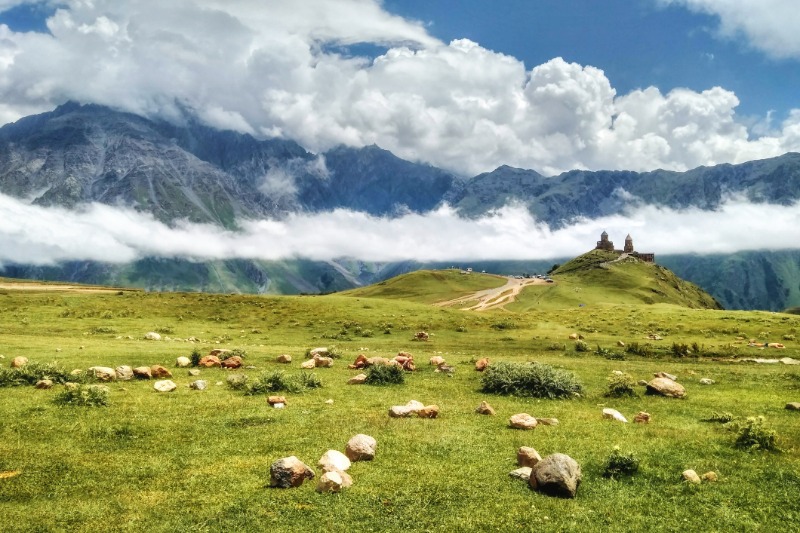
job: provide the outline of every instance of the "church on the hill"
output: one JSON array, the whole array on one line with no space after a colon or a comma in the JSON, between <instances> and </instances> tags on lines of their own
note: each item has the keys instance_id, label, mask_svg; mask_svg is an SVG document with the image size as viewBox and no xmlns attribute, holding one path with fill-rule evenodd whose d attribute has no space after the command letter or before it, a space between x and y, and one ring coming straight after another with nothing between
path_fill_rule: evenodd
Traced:
<instances>
[{"instance_id":1,"label":"church on the hill","mask_svg":"<svg viewBox=\"0 0 800 533\"><path fill-rule=\"evenodd\" d=\"M595 249L613 252L621 255L624 254L634 257L645 262L654 263L654 253L646 253L635 251L632 238L630 234L628 234L625 240L624 248L621 250L614 249L614 244L611 240L610 242L607 231L603 231L599 242L598 240Z\"/></svg>"}]
</instances>

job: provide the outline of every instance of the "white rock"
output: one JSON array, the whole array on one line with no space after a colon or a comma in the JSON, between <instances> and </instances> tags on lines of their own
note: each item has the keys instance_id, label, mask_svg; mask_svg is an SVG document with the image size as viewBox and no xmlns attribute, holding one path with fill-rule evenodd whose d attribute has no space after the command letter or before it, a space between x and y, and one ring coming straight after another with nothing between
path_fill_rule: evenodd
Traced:
<instances>
[{"instance_id":1,"label":"white rock","mask_svg":"<svg viewBox=\"0 0 800 533\"><path fill-rule=\"evenodd\" d=\"M169 380L159 380L154 383L154 389L159 392L171 392L177 389L177 385L173 381Z\"/></svg>"},{"instance_id":2,"label":"white rock","mask_svg":"<svg viewBox=\"0 0 800 533\"><path fill-rule=\"evenodd\" d=\"M347 444L344 452L351 461L373 460L376 452L377 442L373 437L363 434L357 434L350 439Z\"/></svg>"},{"instance_id":3,"label":"white rock","mask_svg":"<svg viewBox=\"0 0 800 533\"><path fill-rule=\"evenodd\" d=\"M332 471L334 470L345 471L349 469L351 465L350 459L344 454L336 450L328 450L319 460L318 465L325 471Z\"/></svg>"},{"instance_id":4,"label":"white rock","mask_svg":"<svg viewBox=\"0 0 800 533\"><path fill-rule=\"evenodd\" d=\"M626 418L618 411L614 409L608 408L603 408L602 414L604 419L611 419L626 423L628 422Z\"/></svg>"},{"instance_id":5,"label":"white rock","mask_svg":"<svg viewBox=\"0 0 800 533\"><path fill-rule=\"evenodd\" d=\"M109 367L93 366L88 369L88 372L92 375L97 379L101 381L112 381L116 379L117 375L115 369Z\"/></svg>"},{"instance_id":6,"label":"white rock","mask_svg":"<svg viewBox=\"0 0 800 533\"><path fill-rule=\"evenodd\" d=\"M534 429L538 424L536 418L526 413L519 413L510 417L509 422L510 427L517 429Z\"/></svg>"},{"instance_id":7,"label":"white rock","mask_svg":"<svg viewBox=\"0 0 800 533\"><path fill-rule=\"evenodd\" d=\"M133 370L130 366L124 365L120 365L115 370L116 377L118 380L127 381L133 379L134 375Z\"/></svg>"},{"instance_id":8,"label":"white rock","mask_svg":"<svg viewBox=\"0 0 800 533\"><path fill-rule=\"evenodd\" d=\"M421 402L414 400L410 400L406 405L402 406L392 406L389 410L389 416L395 418L407 417L411 415L416 413L421 410L425 407Z\"/></svg>"},{"instance_id":9,"label":"white rock","mask_svg":"<svg viewBox=\"0 0 800 533\"><path fill-rule=\"evenodd\" d=\"M191 366L191 360L187 357L183 356L176 358L176 367L183 368L185 368Z\"/></svg>"},{"instance_id":10,"label":"white rock","mask_svg":"<svg viewBox=\"0 0 800 533\"><path fill-rule=\"evenodd\" d=\"M317 492L323 493L324 492L338 492L342 489L343 481L341 475L335 471L329 471L331 472L326 472L320 477L316 488Z\"/></svg>"},{"instance_id":11,"label":"white rock","mask_svg":"<svg viewBox=\"0 0 800 533\"><path fill-rule=\"evenodd\" d=\"M682 474L683 479L689 483L694 484L700 484L701 480L699 476L694 469L687 469Z\"/></svg>"},{"instance_id":12,"label":"white rock","mask_svg":"<svg viewBox=\"0 0 800 533\"><path fill-rule=\"evenodd\" d=\"M521 467L514 470L508 474L513 478L521 479L525 481L529 481L531 475L532 469L531 467Z\"/></svg>"},{"instance_id":13,"label":"white rock","mask_svg":"<svg viewBox=\"0 0 800 533\"><path fill-rule=\"evenodd\" d=\"M208 382L205 380L196 380L191 383L190 383L189 387L194 390L200 390L198 391L206 390L208 386Z\"/></svg>"},{"instance_id":14,"label":"white rock","mask_svg":"<svg viewBox=\"0 0 800 533\"><path fill-rule=\"evenodd\" d=\"M160 341L161 339L161 335L155 332L149 332L145 334L144 338L147 340Z\"/></svg>"},{"instance_id":15,"label":"white rock","mask_svg":"<svg viewBox=\"0 0 800 533\"><path fill-rule=\"evenodd\" d=\"M312 369L316 367L316 360L314 359L310 359L300 364L302 369Z\"/></svg>"},{"instance_id":16,"label":"white rock","mask_svg":"<svg viewBox=\"0 0 800 533\"><path fill-rule=\"evenodd\" d=\"M699 380L699 383L702 385L711 385L715 383L716 382L712 379L708 378L703 378Z\"/></svg>"}]
</instances>

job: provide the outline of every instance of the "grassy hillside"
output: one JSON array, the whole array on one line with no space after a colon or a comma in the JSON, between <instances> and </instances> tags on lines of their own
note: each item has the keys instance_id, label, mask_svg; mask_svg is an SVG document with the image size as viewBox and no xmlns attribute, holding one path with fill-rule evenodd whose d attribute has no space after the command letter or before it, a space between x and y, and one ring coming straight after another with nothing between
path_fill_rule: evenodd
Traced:
<instances>
[{"instance_id":1,"label":"grassy hillside","mask_svg":"<svg viewBox=\"0 0 800 533\"><path fill-rule=\"evenodd\" d=\"M323 531L496 531L532 529L599 531L688 531L794 531L798 516L796 487L800 485L799 414L783 409L787 402L800 400L800 366L737 362L747 357L800 357L800 315L722 311L658 305L635 305L473 313L399 300L357 296L258 296L131 292L81 293L0 289L0 365L5 372L12 357L22 355L34 362L55 362L65 369L103 366L160 364L172 369L179 390L168 394L154 392L151 381L111 382L108 407L58 406L53 400L64 388L0 387L0 514L3 531ZM293 454L321 473L316 461L328 449L340 449L357 432L372 435L379 444L375 461L352 465L353 486L337 495L315 493L313 480L296 489L268 489L270 463ZM576 374L586 389L582 397L571 400L544 400L484 394L473 362L484 356L495 362L542 362ZM564 452L579 461L584 477L575 500L546 497L509 477L519 446L534 446L542 455ZM336 345L334 367L313 370L323 387L288 395L286 409L271 409L263 396L247 396L224 385L230 374L246 374L252 381L265 372L297 377L307 348ZM356 372L345 367L358 353L390 357L401 351L411 352L419 366L401 385L387 387L346 385ZM618 369L639 381L661 371L676 374L689 393L685 401L649 396L607 399L608 377ZM188 390L193 377L173 366L176 357L214 348L245 349L247 370L202 369L199 378L209 381L208 391ZM775 431L783 452L738 450L735 426L751 416L764 416L767 429ZM438 419L389 419L386 409L413 399L442 408ZM603 478L604 467L615 447L640 459L640 469L633 477ZM529 432L508 429L508 417L520 411L561 421ZM652 414L650 425L622 424L602 419L601 407L613 407L629 418L641 410ZM681 480L682 470L717 471L721 481L692 487ZM438 354L457 370L452 376L434 372L426 361ZM746 346L747 339L784 342L785 350L765 350ZM473 411L485 399L498 411L496 416L479 416ZM729 426L702 421L724 411L735 418ZM567 336L579 332L591 349L579 353ZM419 329L431 334L428 343L410 340ZM161 331L162 341L143 340L147 331ZM289 366L275 362L282 352L295 357ZM459 275L446 273L452 283L462 283ZM700 385L700 378L713 378L715 385ZM665 340L646 340L654 332ZM691 354L673 347L691 346Z\"/></svg>"},{"instance_id":2,"label":"grassy hillside","mask_svg":"<svg viewBox=\"0 0 800 533\"><path fill-rule=\"evenodd\" d=\"M719 305L713 298L698 287L677 277L669 270L657 264L646 263L633 258L614 261L619 258L615 253L593 250L562 265L552 273L555 285L527 287L517 302L509 308L519 311L540 308L557 308L584 305L588 306L609 305L669 304L683 307L696 308L718 309Z\"/></svg>"},{"instance_id":3,"label":"grassy hillside","mask_svg":"<svg viewBox=\"0 0 800 533\"><path fill-rule=\"evenodd\" d=\"M485 289L499 287L507 283L505 278L492 275L479 273L461 274L459 270L423 270L401 275L367 287L352 290L341 293L342 295L367 298L396 299L429 304L449 300Z\"/></svg>"}]
</instances>

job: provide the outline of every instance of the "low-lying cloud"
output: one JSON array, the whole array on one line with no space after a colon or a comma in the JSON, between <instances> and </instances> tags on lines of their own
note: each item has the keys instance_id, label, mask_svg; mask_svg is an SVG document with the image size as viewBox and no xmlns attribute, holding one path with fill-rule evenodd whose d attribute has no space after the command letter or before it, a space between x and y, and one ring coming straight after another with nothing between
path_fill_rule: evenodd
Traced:
<instances>
[{"instance_id":1,"label":"low-lying cloud","mask_svg":"<svg viewBox=\"0 0 800 533\"><path fill-rule=\"evenodd\" d=\"M639 250L658 254L725 253L748 250L797 248L796 228L800 226L800 202L789 206L750 203L740 198L732 198L713 211L695 209L677 210L653 206L638 206L628 213L591 220L583 219L555 231L536 219L522 206L507 206L477 219L462 218L448 205L426 214L408 214L395 218L376 217L364 213L342 210L313 214L295 214L281 220L242 220L238 231L225 230L213 225L181 223L171 227L154 219L151 215L101 204L91 204L78 211L34 206L0 193L0 264L49 265L64 261L93 261L124 263L147 257L184 258L198 261L235 258L269 260L295 259L326 260L348 257L381 262L406 260L433 261L556 259L578 255L592 248L601 231L606 230L620 248L627 233L631 233Z\"/></svg>"}]
</instances>

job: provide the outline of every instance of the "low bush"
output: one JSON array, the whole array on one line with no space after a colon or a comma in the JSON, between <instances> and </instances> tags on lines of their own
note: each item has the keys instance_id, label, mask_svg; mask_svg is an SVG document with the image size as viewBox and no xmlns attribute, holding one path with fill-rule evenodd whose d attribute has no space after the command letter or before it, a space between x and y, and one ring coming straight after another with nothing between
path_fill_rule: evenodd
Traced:
<instances>
[{"instance_id":1,"label":"low bush","mask_svg":"<svg viewBox=\"0 0 800 533\"><path fill-rule=\"evenodd\" d=\"M247 353L244 349L238 348L234 348L227 352L223 352L218 356L221 361L223 361L232 357L237 356L243 359L247 357Z\"/></svg>"},{"instance_id":2,"label":"low bush","mask_svg":"<svg viewBox=\"0 0 800 533\"><path fill-rule=\"evenodd\" d=\"M302 392L306 389L318 388L322 388L322 383L314 373L308 373L302 372L298 376L288 375L281 371L274 372L264 372L251 381L245 379L245 383L238 388L245 390L245 395L256 395L283 392L297 393Z\"/></svg>"},{"instance_id":3,"label":"low bush","mask_svg":"<svg viewBox=\"0 0 800 533\"><path fill-rule=\"evenodd\" d=\"M734 420L734 415L728 412L713 412L709 417L701 420L701 421L706 422L718 423L725 424L730 422Z\"/></svg>"},{"instance_id":4,"label":"low bush","mask_svg":"<svg viewBox=\"0 0 800 533\"><path fill-rule=\"evenodd\" d=\"M575 375L570 372L539 363L531 363L527 364L517 363L499 362L488 367L481 378L482 392L507 395L534 397L554 399L563 398L569 398L583 393L583 387Z\"/></svg>"},{"instance_id":5,"label":"low bush","mask_svg":"<svg viewBox=\"0 0 800 533\"><path fill-rule=\"evenodd\" d=\"M692 353L690 349L688 344L682 343L673 342L671 348L671 352L673 356L678 357L684 357L688 356Z\"/></svg>"},{"instance_id":6,"label":"low bush","mask_svg":"<svg viewBox=\"0 0 800 533\"><path fill-rule=\"evenodd\" d=\"M191 365L195 367L199 365L199 363L202 358L203 357L201 352L196 348L195 347L190 355L190 357Z\"/></svg>"},{"instance_id":7,"label":"low bush","mask_svg":"<svg viewBox=\"0 0 800 533\"><path fill-rule=\"evenodd\" d=\"M57 395L53 400L56 404L64 406L99 407L109 405L109 390L107 386L101 385L79 385L66 389Z\"/></svg>"},{"instance_id":8,"label":"low bush","mask_svg":"<svg viewBox=\"0 0 800 533\"><path fill-rule=\"evenodd\" d=\"M764 424L765 420L762 415L757 417L748 417L744 423L739 425L737 429L736 447L750 451L757 450L780 451L777 441L777 434L774 430L766 428Z\"/></svg>"},{"instance_id":9,"label":"low bush","mask_svg":"<svg viewBox=\"0 0 800 533\"><path fill-rule=\"evenodd\" d=\"M40 380L45 379L49 379L56 383L61 384L71 381L75 382L81 380L81 376L73 376L59 365L55 362L47 363L30 362L19 368L0 369L0 387L4 387L34 385Z\"/></svg>"},{"instance_id":10,"label":"low bush","mask_svg":"<svg viewBox=\"0 0 800 533\"><path fill-rule=\"evenodd\" d=\"M232 374L226 377L226 383L229 388L233 390L245 390L247 386L248 376L244 374Z\"/></svg>"},{"instance_id":11,"label":"low bush","mask_svg":"<svg viewBox=\"0 0 800 533\"><path fill-rule=\"evenodd\" d=\"M635 397L637 394L635 388L636 382L632 376L626 373L614 374L608 378L609 383L607 391L604 396L609 397L618 398L625 397Z\"/></svg>"},{"instance_id":12,"label":"low bush","mask_svg":"<svg viewBox=\"0 0 800 533\"><path fill-rule=\"evenodd\" d=\"M619 449L615 448L609 457L603 472L603 476L609 478L614 478L626 475L633 475L638 471L639 465L639 461L633 453L625 454L621 453Z\"/></svg>"},{"instance_id":13,"label":"low bush","mask_svg":"<svg viewBox=\"0 0 800 533\"><path fill-rule=\"evenodd\" d=\"M589 352L590 350L589 344L582 340L576 340L575 343L574 347L576 352L584 353L585 352Z\"/></svg>"},{"instance_id":14,"label":"low bush","mask_svg":"<svg viewBox=\"0 0 800 533\"><path fill-rule=\"evenodd\" d=\"M566 349L566 344L562 343L554 342L556 343L551 343L547 348L547 350L554 351L565 351Z\"/></svg>"},{"instance_id":15,"label":"low bush","mask_svg":"<svg viewBox=\"0 0 800 533\"><path fill-rule=\"evenodd\" d=\"M652 357L654 354L653 346L648 343L639 344L638 342L632 342L627 344L625 348L625 352L629 354L641 356L646 357Z\"/></svg>"},{"instance_id":16,"label":"low bush","mask_svg":"<svg viewBox=\"0 0 800 533\"><path fill-rule=\"evenodd\" d=\"M371 385L396 385L403 384L405 380L404 370L400 367L396 365L374 365L368 368L366 382L364 383Z\"/></svg>"}]
</instances>

